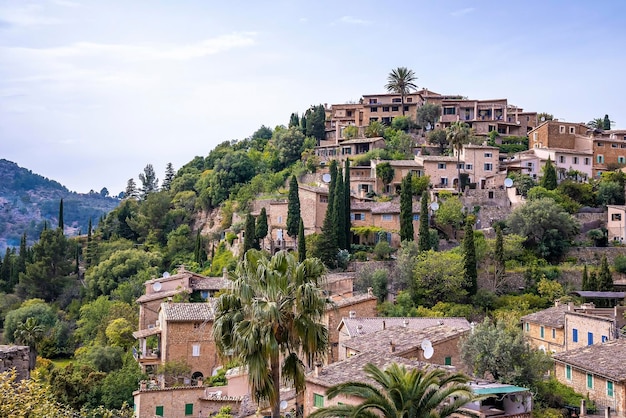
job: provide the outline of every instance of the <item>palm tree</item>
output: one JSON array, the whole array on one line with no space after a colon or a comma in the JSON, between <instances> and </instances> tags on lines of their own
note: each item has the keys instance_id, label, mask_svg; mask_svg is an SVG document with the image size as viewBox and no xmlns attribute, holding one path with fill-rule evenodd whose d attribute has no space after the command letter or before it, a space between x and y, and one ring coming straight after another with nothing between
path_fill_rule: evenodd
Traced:
<instances>
[{"instance_id":1,"label":"palm tree","mask_svg":"<svg viewBox=\"0 0 626 418\"><path fill-rule=\"evenodd\" d=\"M595 118L588 122L587 125L590 129L604 130L604 119L602 118Z\"/></svg>"},{"instance_id":2,"label":"palm tree","mask_svg":"<svg viewBox=\"0 0 626 418\"><path fill-rule=\"evenodd\" d=\"M307 259L299 264L291 253L280 251L269 259L261 251L249 250L232 275L233 285L232 290L221 295L217 303L213 334L221 356L237 359L248 367L251 395L256 402L268 401L272 410L272 417L280 417L280 381L294 385L298 393L304 389L304 364L298 355L302 355L311 362L321 358L326 351L328 344L328 329L321 321L325 311L327 301L319 285L324 272L324 266L319 259Z\"/></svg>"},{"instance_id":3,"label":"palm tree","mask_svg":"<svg viewBox=\"0 0 626 418\"><path fill-rule=\"evenodd\" d=\"M29 346L29 369L34 370L36 364L37 352L37 345L41 340L45 331L44 327L38 324L37 320L33 317L28 317L25 322L22 322L17 325L14 335L15 340L18 342Z\"/></svg>"},{"instance_id":4,"label":"palm tree","mask_svg":"<svg viewBox=\"0 0 626 418\"><path fill-rule=\"evenodd\" d=\"M458 185L459 193L461 193L460 169L460 154L462 150L464 145L469 142L471 131L469 127L466 123L460 121L456 121L450 125L447 129L447 138L448 142L453 148L457 154L457 168L458 172L457 181Z\"/></svg>"},{"instance_id":5,"label":"palm tree","mask_svg":"<svg viewBox=\"0 0 626 418\"><path fill-rule=\"evenodd\" d=\"M311 414L309 418L344 417L351 417L422 418L444 418L456 413L466 404L477 399L468 385L469 377L459 373L449 373L442 369L408 369L395 363L383 370L370 363L363 368L369 377L375 381L376 385L359 381L341 383L330 388L326 393L329 400L339 395L353 396L361 398L363 402L357 405L339 405L322 408Z\"/></svg>"},{"instance_id":6,"label":"palm tree","mask_svg":"<svg viewBox=\"0 0 626 418\"><path fill-rule=\"evenodd\" d=\"M405 102L405 96L413 90L417 89L417 85L414 83L417 78L412 70L405 67L398 67L390 72L388 76L388 82L385 86L388 92L396 93L401 95L402 113L403 117L405 114L404 106Z\"/></svg>"}]
</instances>

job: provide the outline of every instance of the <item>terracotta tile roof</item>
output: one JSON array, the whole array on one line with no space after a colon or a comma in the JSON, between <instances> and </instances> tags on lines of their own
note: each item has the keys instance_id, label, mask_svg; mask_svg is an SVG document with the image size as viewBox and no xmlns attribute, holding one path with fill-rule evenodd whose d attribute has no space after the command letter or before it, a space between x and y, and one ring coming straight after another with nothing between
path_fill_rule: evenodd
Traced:
<instances>
[{"instance_id":1,"label":"terracotta tile roof","mask_svg":"<svg viewBox=\"0 0 626 418\"><path fill-rule=\"evenodd\" d=\"M432 156L423 156L417 157L423 159L424 162L457 162L457 157L451 156L434 156L430 155Z\"/></svg>"},{"instance_id":2,"label":"terracotta tile roof","mask_svg":"<svg viewBox=\"0 0 626 418\"><path fill-rule=\"evenodd\" d=\"M379 142L379 141L383 141L384 143L384 138L380 137L374 137L372 138L357 138L343 141L339 143L339 146L349 144L374 143Z\"/></svg>"},{"instance_id":3,"label":"terracotta tile roof","mask_svg":"<svg viewBox=\"0 0 626 418\"><path fill-rule=\"evenodd\" d=\"M375 352L367 352L355 355L345 360L327 365L317 372L317 376L314 371L307 375L306 381L327 387L346 382L351 381L374 383L373 380L369 379L363 370L363 367L370 362L380 368L384 368L394 362L403 365L409 369L416 368L435 367L427 363L411 360L396 356L389 355L389 353ZM453 370L452 367L447 369Z\"/></svg>"},{"instance_id":4,"label":"terracotta tile roof","mask_svg":"<svg viewBox=\"0 0 626 418\"><path fill-rule=\"evenodd\" d=\"M421 167L421 163L420 165L415 159L411 160L388 160L389 164L393 167Z\"/></svg>"},{"instance_id":5,"label":"terracotta tile roof","mask_svg":"<svg viewBox=\"0 0 626 418\"><path fill-rule=\"evenodd\" d=\"M412 350L420 346L422 342L426 339L430 340L433 346L449 339L469 332L468 328L459 328L447 325L437 325L421 329L416 329L400 326L393 327L382 330L376 331L370 334L353 338L342 343L346 347L361 352L368 350L377 351L390 352L390 345L392 342L395 346L395 354L400 355L404 352Z\"/></svg>"},{"instance_id":6,"label":"terracotta tile roof","mask_svg":"<svg viewBox=\"0 0 626 418\"><path fill-rule=\"evenodd\" d=\"M334 304L335 305L329 304L327 310L348 306L356 304L372 299L377 299L376 296L365 293L365 294L356 295L348 297L342 297L342 299L337 300L333 300Z\"/></svg>"},{"instance_id":7,"label":"terracotta tile roof","mask_svg":"<svg viewBox=\"0 0 626 418\"><path fill-rule=\"evenodd\" d=\"M356 272L340 272L336 273L328 273L326 276L326 282L328 283L332 283L348 279L356 279L358 276Z\"/></svg>"},{"instance_id":8,"label":"terracotta tile roof","mask_svg":"<svg viewBox=\"0 0 626 418\"><path fill-rule=\"evenodd\" d=\"M550 326L556 328L563 328L565 320L565 314L568 310L568 305L561 305L554 307L548 308L522 317L520 321L535 323Z\"/></svg>"},{"instance_id":9,"label":"terracotta tile roof","mask_svg":"<svg viewBox=\"0 0 626 418\"><path fill-rule=\"evenodd\" d=\"M396 327L401 326L419 330L438 325L446 325L457 328L466 329L471 329L471 325L467 319L458 317L447 318L439 317L431 318L433 317L364 317L346 318L344 317L338 327L339 328L344 327L351 337L372 333L387 328Z\"/></svg>"},{"instance_id":10,"label":"terracotta tile roof","mask_svg":"<svg viewBox=\"0 0 626 418\"><path fill-rule=\"evenodd\" d=\"M191 289L196 290L216 290L227 289L231 287L232 281L226 278L222 277L200 277L198 278L191 278L190 285Z\"/></svg>"},{"instance_id":11,"label":"terracotta tile roof","mask_svg":"<svg viewBox=\"0 0 626 418\"><path fill-rule=\"evenodd\" d=\"M316 193L324 194L328 194L329 192L328 188L305 185L306 184L299 184L298 186L300 190L301 189L309 191Z\"/></svg>"},{"instance_id":12,"label":"terracotta tile roof","mask_svg":"<svg viewBox=\"0 0 626 418\"><path fill-rule=\"evenodd\" d=\"M171 297L178 294L183 292L184 290L177 289L173 289L173 290L158 292L146 295L147 294L141 295L135 302L140 303L161 299L165 300L167 297Z\"/></svg>"},{"instance_id":13,"label":"terracotta tile roof","mask_svg":"<svg viewBox=\"0 0 626 418\"><path fill-rule=\"evenodd\" d=\"M596 374L617 382L626 381L626 362L623 360L626 356L626 339L617 339L605 343L592 345L559 353L553 355L554 360L558 362L564 363L591 373Z\"/></svg>"},{"instance_id":14,"label":"terracotta tile roof","mask_svg":"<svg viewBox=\"0 0 626 418\"><path fill-rule=\"evenodd\" d=\"M164 319L167 321L183 322L190 321L210 321L214 320L216 299L212 298L205 303L164 303L160 305L164 315Z\"/></svg>"}]
</instances>

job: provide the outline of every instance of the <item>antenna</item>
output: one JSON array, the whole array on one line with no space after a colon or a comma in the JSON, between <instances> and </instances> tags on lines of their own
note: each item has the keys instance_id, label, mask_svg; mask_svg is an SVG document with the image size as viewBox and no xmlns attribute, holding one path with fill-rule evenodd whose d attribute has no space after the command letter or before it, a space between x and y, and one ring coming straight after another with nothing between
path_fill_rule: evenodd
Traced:
<instances>
[{"instance_id":1,"label":"antenna","mask_svg":"<svg viewBox=\"0 0 626 418\"><path fill-rule=\"evenodd\" d=\"M162 277L165 278L166 278L170 277L170 273L167 271L164 272Z\"/></svg>"},{"instance_id":2,"label":"antenna","mask_svg":"<svg viewBox=\"0 0 626 418\"><path fill-rule=\"evenodd\" d=\"M322 179L325 183L330 183L331 179L331 175L327 173L325 174L323 174Z\"/></svg>"},{"instance_id":3,"label":"antenna","mask_svg":"<svg viewBox=\"0 0 626 418\"><path fill-rule=\"evenodd\" d=\"M152 286L153 290L157 292L161 290L162 286L160 282L155 282Z\"/></svg>"},{"instance_id":4,"label":"antenna","mask_svg":"<svg viewBox=\"0 0 626 418\"><path fill-rule=\"evenodd\" d=\"M504 186L508 188L512 187L513 185L513 180L510 178L506 178L504 181Z\"/></svg>"},{"instance_id":5,"label":"antenna","mask_svg":"<svg viewBox=\"0 0 626 418\"><path fill-rule=\"evenodd\" d=\"M432 346L428 346L424 351L424 357L425 359L429 359L433 356L434 352L434 350Z\"/></svg>"},{"instance_id":6,"label":"antenna","mask_svg":"<svg viewBox=\"0 0 626 418\"><path fill-rule=\"evenodd\" d=\"M284 400L280 402L280 408L281 410L285 410L286 409L288 405L287 401Z\"/></svg>"},{"instance_id":7,"label":"antenna","mask_svg":"<svg viewBox=\"0 0 626 418\"><path fill-rule=\"evenodd\" d=\"M421 346L422 350L426 351L429 347L432 348L432 344L429 339L424 339L421 344Z\"/></svg>"}]
</instances>

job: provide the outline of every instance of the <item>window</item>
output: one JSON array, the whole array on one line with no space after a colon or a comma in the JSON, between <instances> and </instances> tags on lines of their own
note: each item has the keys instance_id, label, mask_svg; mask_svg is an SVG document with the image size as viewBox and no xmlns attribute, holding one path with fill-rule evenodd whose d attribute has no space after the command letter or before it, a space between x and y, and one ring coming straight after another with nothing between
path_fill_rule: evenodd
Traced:
<instances>
[{"instance_id":1,"label":"window","mask_svg":"<svg viewBox=\"0 0 626 418\"><path fill-rule=\"evenodd\" d=\"M371 112L376 112L378 111L378 107L372 107L371 110Z\"/></svg>"},{"instance_id":2,"label":"window","mask_svg":"<svg viewBox=\"0 0 626 418\"><path fill-rule=\"evenodd\" d=\"M392 106L391 110L395 112L399 110L399 107L397 106Z\"/></svg>"},{"instance_id":3,"label":"window","mask_svg":"<svg viewBox=\"0 0 626 418\"><path fill-rule=\"evenodd\" d=\"M314 407L320 408L324 406L324 396L316 393L314 393Z\"/></svg>"},{"instance_id":4,"label":"window","mask_svg":"<svg viewBox=\"0 0 626 418\"><path fill-rule=\"evenodd\" d=\"M393 219L393 215L391 214L383 214L382 216L382 220L385 221L392 221Z\"/></svg>"},{"instance_id":5,"label":"window","mask_svg":"<svg viewBox=\"0 0 626 418\"><path fill-rule=\"evenodd\" d=\"M472 170L473 168L472 164L465 164L465 169L468 170Z\"/></svg>"},{"instance_id":6,"label":"window","mask_svg":"<svg viewBox=\"0 0 626 418\"><path fill-rule=\"evenodd\" d=\"M584 160L584 165L590 165L590 159L589 157L585 157Z\"/></svg>"},{"instance_id":7,"label":"window","mask_svg":"<svg viewBox=\"0 0 626 418\"><path fill-rule=\"evenodd\" d=\"M401 98L392 98L392 103L401 103Z\"/></svg>"},{"instance_id":8,"label":"window","mask_svg":"<svg viewBox=\"0 0 626 418\"><path fill-rule=\"evenodd\" d=\"M155 415L163 417L164 415L164 407L162 406L156 406L155 411Z\"/></svg>"},{"instance_id":9,"label":"window","mask_svg":"<svg viewBox=\"0 0 626 418\"><path fill-rule=\"evenodd\" d=\"M614 221L621 221L621 213L615 213L611 215L611 220Z\"/></svg>"},{"instance_id":10,"label":"window","mask_svg":"<svg viewBox=\"0 0 626 418\"><path fill-rule=\"evenodd\" d=\"M446 169L446 163L438 163L438 169Z\"/></svg>"},{"instance_id":11,"label":"window","mask_svg":"<svg viewBox=\"0 0 626 418\"><path fill-rule=\"evenodd\" d=\"M490 152L486 152L485 154L484 152L484 157L487 158L492 158L492 153Z\"/></svg>"},{"instance_id":12,"label":"window","mask_svg":"<svg viewBox=\"0 0 626 418\"><path fill-rule=\"evenodd\" d=\"M492 171L493 165L492 163L485 163L484 166L484 170L487 171Z\"/></svg>"},{"instance_id":13,"label":"window","mask_svg":"<svg viewBox=\"0 0 626 418\"><path fill-rule=\"evenodd\" d=\"M389 106L383 106L382 110L384 111L382 112L389 112Z\"/></svg>"},{"instance_id":14,"label":"window","mask_svg":"<svg viewBox=\"0 0 626 418\"><path fill-rule=\"evenodd\" d=\"M441 182L440 184L444 186L447 186L448 184L448 179L447 177L443 177L441 178Z\"/></svg>"},{"instance_id":15,"label":"window","mask_svg":"<svg viewBox=\"0 0 626 418\"><path fill-rule=\"evenodd\" d=\"M599 142L597 143L597 147L602 147L605 145L603 143Z\"/></svg>"},{"instance_id":16,"label":"window","mask_svg":"<svg viewBox=\"0 0 626 418\"><path fill-rule=\"evenodd\" d=\"M526 332L529 332L530 328L530 323L526 322L525 324L525 328Z\"/></svg>"},{"instance_id":17,"label":"window","mask_svg":"<svg viewBox=\"0 0 626 418\"><path fill-rule=\"evenodd\" d=\"M493 191L489 191L488 193L488 197L489 199L493 199L494 197L494 193Z\"/></svg>"},{"instance_id":18,"label":"window","mask_svg":"<svg viewBox=\"0 0 626 418\"><path fill-rule=\"evenodd\" d=\"M412 103L412 99L413 98L409 97L407 98L406 99L407 104L408 103Z\"/></svg>"},{"instance_id":19,"label":"window","mask_svg":"<svg viewBox=\"0 0 626 418\"><path fill-rule=\"evenodd\" d=\"M364 221L365 219L365 214L363 213L353 213L355 214L351 214L351 219L354 220Z\"/></svg>"},{"instance_id":20,"label":"window","mask_svg":"<svg viewBox=\"0 0 626 418\"><path fill-rule=\"evenodd\" d=\"M370 123L378 121L378 118L376 117L370 117Z\"/></svg>"},{"instance_id":21,"label":"window","mask_svg":"<svg viewBox=\"0 0 626 418\"><path fill-rule=\"evenodd\" d=\"M193 404L185 404L185 415L193 415Z\"/></svg>"},{"instance_id":22,"label":"window","mask_svg":"<svg viewBox=\"0 0 626 418\"><path fill-rule=\"evenodd\" d=\"M593 341L594 341L593 337L593 333L592 332L588 332L588 340L587 345L593 345Z\"/></svg>"},{"instance_id":23,"label":"window","mask_svg":"<svg viewBox=\"0 0 626 418\"><path fill-rule=\"evenodd\" d=\"M604 343L608 341L608 336L603 335L601 338L601 342Z\"/></svg>"},{"instance_id":24,"label":"window","mask_svg":"<svg viewBox=\"0 0 626 418\"><path fill-rule=\"evenodd\" d=\"M607 395L608 397L612 397L614 396L613 383L612 381L607 381Z\"/></svg>"},{"instance_id":25,"label":"window","mask_svg":"<svg viewBox=\"0 0 626 418\"><path fill-rule=\"evenodd\" d=\"M573 157L573 162L574 164L578 164L579 162L579 158L577 157Z\"/></svg>"},{"instance_id":26,"label":"window","mask_svg":"<svg viewBox=\"0 0 626 418\"><path fill-rule=\"evenodd\" d=\"M565 369L566 374L566 378L567 380L571 380L572 378L572 370L570 365L566 365L566 371Z\"/></svg>"},{"instance_id":27,"label":"window","mask_svg":"<svg viewBox=\"0 0 626 418\"><path fill-rule=\"evenodd\" d=\"M445 357L444 361L444 365L451 366L452 364L452 358L450 357Z\"/></svg>"},{"instance_id":28,"label":"window","mask_svg":"<svg viewBox=\"0 0 626 418\"><path fill-rule=\"evenodd\" d=\"M538 136L537 132L534 132L533 135L533 140L535 141L537 140L537 136Z\"/></svg>"},{"instance_id":29,"label":"window","mask_svg":"<svg viewBox=\"0 0 626 418\"><path fill-rule=\"evenodd\" d=\"M565 126L560 126L559 128L559 132L562 134L566 132Z\"/></svg>"},{"instance_id":30,"label":"window","mask_svg":"<svg viewBox=\"0 0 626 418\"><path fill-rule=\"evenodd\" d=\"M346 114L348 117L352 117L353 115L353 111L349 110L349 112L348 110Z\"/></svg>"},{"instance_id":31,"label":"window","mask_svg":"<svg viewBox=\"0 0 626 418\"><path fill-rule=\"evenodd\" d=\"M566 157L564 156L559 156L559 163L566 163Z\"/></svg>"},{"instance_id":32,"label":"window","mask_svg":"<svg viewBox=\"0 0 626 418\"><path fill-rule=\"evenodd\" d=\"M195 357L199 357L200 355L200 345L198 344L194 344L192 347L192 356Z\"/></svg>"},{"instance_id":33,"label":"window","mask_svg":"<svg viewBox=\"0 0 626 418\"><path fill-rule=\"evenodd\" d=\"M443 110L443 115L454 115L456 114L455 109L454 107L444 107Z\"/></svg>"},{"instance_id":34,"label":"window","mask_svg":"<svg viewBox=\"0 0 626 418\"><path fill-rule=\"evenodd\" d=\"M570 134L574 134L575 133L575 129L572 125L570 128L569 126L569 132Z\"/></svg>"},{"instance_id":35,"label":"window","mask_svg":"<svg viewBox=\"0 0 626 418\"><path fill-rule=\"evenodd\" d=\"M370 98L369 100L369 104L376 104L377 102L377 98Z\"/></svg>"},{"instance_id":36,"label":"window","mask_svg":"<svg viewBox=\"0 0 626 418\"><path fill-rule=\"evenodd\" d=\"M419 221L420 216L418 215L420 214L413 214L413 221Z\"/></svg>"},{"instance_id":37,"label":"window","mask_svg":"<svg viewBox=\"0 0 626 418\"><path fill-rule=\"evenodd\" d=\"M403 110L406 111L404 112L409 111L409 106L406 106L406 104L403 108Z\"/></svg>"},{"instance_id":38,"label":"window","mask_svg":"<svg viewBox=\"0 0 626 418\"><path fill-rule=\"evenodd\" d=\"M624 156L618 156L618 159L617 160L619 164L624 164L626 161Z\"/></svg>"},{"instance_id":39,"label":"window","mask_svg":"<svg viewBox=\"0 0 626 418\"><path fill-rule=\"evenodd\" d=\"M556 339L556 329L553 328L552 331L552 339Z\"/></svg>"},{"instance_id":40,"label":"window","mask_svg":"<svg viewBox=\"0 0 626 418\"><path fill-rule=\"evenodd\" d=\"M319 198L320 203L328 203L328 196L324 195L320 195Z\"/></svg>"},{"instance_id":41,"label":"window","mask_svg":"<svg viewBox=\"0 0 626 418\"><path fill-rule=\"evenodd\" d=\"M544 326L541 326L540 329L540 338L542 338L542 340L545 336L545 331Z\"/></svg>"},{"instance_id":42,"label":"window","mask_svg":"<svg viewBox=\"0 0 626 418\"><path fill-rule=\"evenodd\" d=\"M572 338L573 342L578 342L578 331L577 329L573 329L572 332Z\"/></svg>"},{"instance_id":43,"label":"window","mask_svg":"<svg viewBox=\"0 0 626 418\"><path fill-rule=\"evenodd\" d=\"M463 163L458 163L457 165L457 169L461 169L461 170L465 169L465 164Z\"/></svg>"},{"instance_id":44,"label":"window","mask_svg":"<svg viewBox=\"0 0 626 418\"><path fill-rule=\"evenodd\" d=\"M588 373L587 376L587 388L589 389L593 389L593 375Z\"/></svg>"},{"instance_id":45,"label":"window","mask_svg":"<svg viewBox=\"0 0 626 418\"><path fill-rule=\"evenodd\" d=\"M618 145L616 144L611 144L611 148L618 148Z\"/></svg>"},{"instance_id":46,"label":"window","mask_svg":"<svg viewBox=\"0 0 626 418\"><path fill-rule=\"evenodd\" d=\"M349 147L345 147L343 148L342 149L342 155L350 155L351 153L351 148Z\"/></svg>"},{"instance_id":47,"label":"window","mask_svg":"<svg viewBox=\"0 0 626 418\"><path fill-rule=\"evenodd\" d=\"M604 159L603 155L598 155L597 158L597 162L598 164L602 164L604 163Z\"/></svg>"},{"instance_id":48,"label":"window","mask_svg":"<svg viewBox=\"0 0 626 418\"><path fill-rule=\"evenodd\" d=\"M282 216L278 216L277 220L279 225L280 224L282 223Z\"/></svg>"}]
</instances>

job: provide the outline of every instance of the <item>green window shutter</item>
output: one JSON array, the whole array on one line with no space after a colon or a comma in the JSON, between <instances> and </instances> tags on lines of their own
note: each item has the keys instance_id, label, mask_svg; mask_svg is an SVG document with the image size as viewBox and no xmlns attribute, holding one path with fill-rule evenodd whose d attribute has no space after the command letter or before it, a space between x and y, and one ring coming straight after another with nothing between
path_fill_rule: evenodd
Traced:
<instances>
[{"instance_id":1,"label":"green window shutter","mask_svg":"<svg viewBox=\"0 0 626 418\"><path fill-rule=\"evenodd\" d=\"M193 413L193 404L185 404L185 415L192 415Z\"/></svg>"},{"instance_id":2,"label":"green window shutter","mask_svg":"<svg viewBox=\"0 0 626 418\"><path fill-rule=\"evenodd\" d=\"M452 358L450 357L445 357L444 361L444 365L451 366L452 364Z\"/></svg>"},{"instance_id":3,"label":"green window shutter","mask_svg":"<svg viewBox=\"0 0 626 418\"><path fill-rule=\"evenodd\" d=\"M324 406L324 397L325 396L314 393L314 407L316 407L320 408Z\"/></svg>"},{"instance_id":4,"label":"green window shutter","mask_svg":"<svg viewBox=\"0 0 626 418\"><path fill-rule=\"evenodd\" d=\"M614 395L613 386L613 382L611 381L607 381L607 396L609 397L613 397Z\"/></svg>"},{"instance_id":5,"label":"green window shutter","mask_svg":"<svg viewBox=\"0 0 626 418\"><path fill-rule=\"evenodd\" d=\"M572 375L571 371L572 373L571 367L570 365L566 365L566 379L571 381Z\"/></svg>"},{"instance_id":6,"label":"green window shutter","mask_svg":"<svg viewBox=\"0 0 626 418\"><path fill-rule=\"evenodd\" d=\"M587 374L587 388L592 389L593 389L593 375L591 374Z\"/></svg>"},{"instance_id":7,"label":"green window shutter","mask_svg":"<svg viewBox=\"0 0 626 418\"><path fill-rule=\"evenodd\" d=\"M163 417L164 415L164 407L162 406L156 406L155 411L155 415Z\"/></svg>"},{"instance_id":8,"label":"green window shutter","mask_svg":"<svg viewBox=\"0 0 626 418\"><path fill-rule=\"evenodd\" d=\"M544 328L542 325L540 328L540 336L543 340L544 336Z\"/></svg>"}]
</instances>

